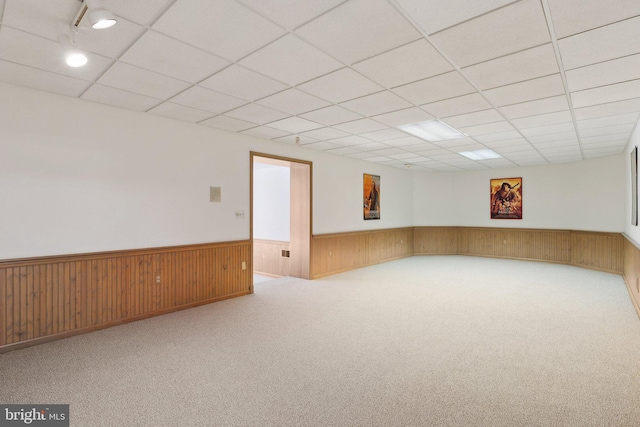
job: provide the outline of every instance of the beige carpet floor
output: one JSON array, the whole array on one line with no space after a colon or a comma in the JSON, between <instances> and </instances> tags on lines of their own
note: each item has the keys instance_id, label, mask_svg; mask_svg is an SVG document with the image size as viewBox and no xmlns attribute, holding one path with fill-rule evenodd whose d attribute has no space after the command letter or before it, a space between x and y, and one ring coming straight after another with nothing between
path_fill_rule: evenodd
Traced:
<instances>
[{"instance_id":1,"label":"beige carpet floor","mask_svg":"<svg viewBox=\"0 0 640 427\"><path fill-rule=\"evenodd\" d=\"M413 257L312 281L282 278L255 285L255 294L0 355L0 403L70 403L72 426L618 426L640 426L640 324L621 276L561 265L457 256Z\"/></svg>"}]
</instances>

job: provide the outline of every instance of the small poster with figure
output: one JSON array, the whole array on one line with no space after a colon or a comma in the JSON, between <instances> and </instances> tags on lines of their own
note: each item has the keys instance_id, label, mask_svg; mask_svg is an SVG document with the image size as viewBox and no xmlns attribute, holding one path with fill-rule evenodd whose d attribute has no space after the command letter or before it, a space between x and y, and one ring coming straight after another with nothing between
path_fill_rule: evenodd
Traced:
<instances>
[{"instance_id":1,"label":"small poster with figure","mask_svg":"<svg viewBox=\"0 0 640 427\"><path fill-rule=\"evenodd\" d=\"M491 219L522 219L523 215L522 204L522 178L503 178L499 179L491 179L490 182Z\"/></svg>"},{"instance_id":2,"label":"small poster with figure","mask_svg":"<svg viewBox=\"0 0 640 427\"><path fill-rule=\"evenodd\" d=\"M364 190L364 220L375 220L380 219L380 176L367 174L364 174L363 186Z\"/></svg>"}]
</instances>

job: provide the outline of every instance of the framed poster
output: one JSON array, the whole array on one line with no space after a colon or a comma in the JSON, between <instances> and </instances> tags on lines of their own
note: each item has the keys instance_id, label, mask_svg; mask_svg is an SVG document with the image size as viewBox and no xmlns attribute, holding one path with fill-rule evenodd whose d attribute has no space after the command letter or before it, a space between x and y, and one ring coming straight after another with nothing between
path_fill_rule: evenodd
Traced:
<instances>
[{"instance_id":1,"label":"framed poster","mask_svg":"<svg viewBox=\"0 0 640 427\"><path fill-rule=\"evenodd\" d=\"M380 219L380 176L367 174L364 174L363 180L364 208L364 220L376 220Z\"/></svg>"},{"instance_id":2,"label":"framed poster","mask_svg":"<svg viewBox=\"0 0 640 427\"><path fill-rule=\"evenodd\" d=\"M491 219L522 219L523 210L522 209L522 178L502 178L498 179L490 179Z\"/></svg>"},{"instance_id":3,"label":"framed poster","mask_svg":"<svg viewBox=\"0 0 640 427\"><path fill-rule=\"evenodd\" d=\"M637 227L638 223L638 195L637 184L638 180L637 175L638 171L638 167L637 146L630 152L631 160L631 190L632 194L631 203L631 224Z\"/></svg>"}]
</instances>

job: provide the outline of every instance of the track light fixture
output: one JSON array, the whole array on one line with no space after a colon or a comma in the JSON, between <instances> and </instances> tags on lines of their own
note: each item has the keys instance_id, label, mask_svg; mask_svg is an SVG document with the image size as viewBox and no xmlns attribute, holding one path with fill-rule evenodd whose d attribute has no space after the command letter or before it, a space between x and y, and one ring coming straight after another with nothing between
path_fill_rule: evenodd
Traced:
<instances>
[{"instance_id":1,"label":"track light fixture","mask_svg":"<svg viewBox=\"0 0 640 427\"><path fill-rule=\"evenodd\" d=\"M89 22L91 27L95 29L103 29L108 28L116 24L117 20L114 14L110 11L102 7L102 3L101 0L85 0L86 5L88 9L88 16Z\"/></svg>"},{"instance_id":2,"label":"track light fixture","mask_svg":"<svg viewBox=\"0 0 640 427\"><path fill-rule=\"evenodd\" d=\"M65 61L69 66L74 68L84 66L88 61L86 54L75 46L75 40L70 39L67 35L59 35L58 40L64 49Z\"/></svg>"}]
</instances>

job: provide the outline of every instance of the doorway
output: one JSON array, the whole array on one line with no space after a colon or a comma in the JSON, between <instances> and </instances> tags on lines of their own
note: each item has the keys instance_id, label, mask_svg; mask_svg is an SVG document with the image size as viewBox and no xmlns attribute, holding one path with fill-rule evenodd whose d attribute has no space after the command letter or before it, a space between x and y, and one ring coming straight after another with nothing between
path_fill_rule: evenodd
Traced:
<instances>
[{"instance_id":1,"label":"doorway","mask_svg":"<svg viewBox=\"0 0 640 427\"><path fill-rule=\"evenodd\" d=\"M291 276L310 280L312 220L312 162L287 158L261 153L251 152L251 187L250 216L251 220L250 235L252 246L254 274L273 277Z\"/></svg>"}]
</instances>

